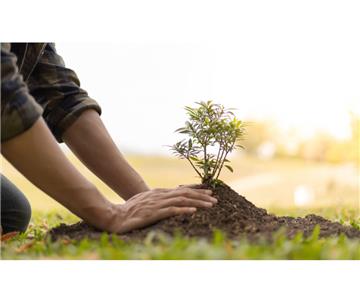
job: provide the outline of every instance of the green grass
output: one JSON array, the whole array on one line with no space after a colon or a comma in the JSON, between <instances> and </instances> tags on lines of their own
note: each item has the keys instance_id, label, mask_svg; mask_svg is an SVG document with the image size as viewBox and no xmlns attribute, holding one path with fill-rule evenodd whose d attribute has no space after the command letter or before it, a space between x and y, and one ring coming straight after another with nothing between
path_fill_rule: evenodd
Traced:
<instances>
[{"instance_id":1,"label":"green grass","mask_svg":"<svg viewBox=\"0 0 360 302\"><path fill-rule=\"evenodd\" d=\"M105 235L101 241L70 242L66 240L52 243L44 236L48 229L62 222L71 223L78 221L75 217L49 197L36 188L7 163L3 161L3 173L11 179L25 194L29 198L34 212L31 226L27 232L1 244L2 259L360 259L360 240L351 240L342 237L338 238L319 239L315 237L308 239L297 238L287 241L281 233L276 234L274 243L270 245L264 242L252 244L245 240L237 241L229 241L218 233L212 242L200 240L189 240L178 236L172 239L163 237L156 243L149 237L142 243L125 243L116 239L110 240ZM276 159L264 161L251 157L233 157L234 174L226 171L221 178L256 205L267 209L271 212L278 215L302 216L313 213L341 223L360 228L358 170L347 165L336 165L292 159ZM173 187L182 184L199 182L189 166L177 159L158 156L129 155L128 159L151 187ZM119 202L120 198L92 174L73 156L73 155L68 154L71 161L110 201ZM315 192L315 201L306 207L296 207L293 202L293 189L301 183L310 186ZM275 182L267 181L273 177ZM259 179L259 175L267 176Z\"/></svg>"},{"instance_id":2,"label":"green grass","mask_svg":"<svg viewBox=\"0 0 360 302\"><path fill-rule=\"evenodd\" d=\"M273 244L262 241L255 244L244 240L232 241L225 238L221 232L215 232L213 240L209 241L196 239L187 239L179 235L173 238L160 235L154 241L154 234L150 234L143 242L133 243L127 243L115 237L104 233L100 240L95 241L85 239L79 242L66 240L61 240L53 243L45 236L48 229L62 222L71 223L77 221L76 217L65 212L60 215L54 212L46 214L39 212L34 214L32 222L27 232L2 243L1 250L2 259L360 259L360 240L351 240L343 236L335 238L319 239L317 229L310 238L304 239L300 234L291 240L286 239L281 231L275 234ZM360 218L356 211L328 209L312 209L311 211L325 216L334 220L360 228ZM293 210L286 211L282 209L275 212L279 214L293 215L303 214Z\"/></svg>"}]
</instances>

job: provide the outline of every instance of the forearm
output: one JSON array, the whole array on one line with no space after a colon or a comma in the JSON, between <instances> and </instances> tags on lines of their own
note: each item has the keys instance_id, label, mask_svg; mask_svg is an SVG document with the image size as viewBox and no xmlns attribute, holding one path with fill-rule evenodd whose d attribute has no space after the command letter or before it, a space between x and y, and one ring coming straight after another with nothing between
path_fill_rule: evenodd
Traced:
<instances>
[{"instance_id":1,"label":"forearm","mask_svg":"<svg viewBox=\"0 0 360 302\"><path fill-rule=\"evenodd\" d=\"M62 204L72 212L86 221L100 228L105 229L107 221L112 219L112 204L106 200L96 188L80 174L64 155L41 117L30 129L6 142L2 143L2 153L7 160L12 164L28 179L34 184L50 196Z\"/></svg>"},{"instance_id":2,"label":"forearm","mask_svg":"<svg viewBox=\"0 0 360 302\"><path fill-rule=\"evenodd\" d=\"M119 195L126 200L141 192L148 191L149 189L142 177L134 170L121 153L111 138L100 118L97 112L93 110L86 110L77 120L77 121L66 130L63 136L63 140L83 163Z\"/></svg>"}]
</instances>

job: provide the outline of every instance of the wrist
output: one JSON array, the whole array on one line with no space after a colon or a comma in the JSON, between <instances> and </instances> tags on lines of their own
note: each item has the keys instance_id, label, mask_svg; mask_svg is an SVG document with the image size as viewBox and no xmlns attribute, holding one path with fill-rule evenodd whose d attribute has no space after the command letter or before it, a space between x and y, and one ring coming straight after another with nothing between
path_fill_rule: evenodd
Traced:
<instances>
[{"instance_id":1,"label":"wrist","mask_svg":"<svg viewBox=\"0 0 360 302\"><path fill-rule=\"evenodd\" d=\"M117 209L116 205L111 203L101 209L98 216L97 223L96 227L104 231L109 232L111 233L116 232L116 226L119 221L121 221L119 216L119 212Z\"/></svg>"},{"instance_id":2,"label":"wrist","mask_svg":"<svg viewBox=\"0 0 360 302\"><path fill-rule=\"evenodd\" d=\"M120 232L122 225L126 219L126 212L125 204L111 204L111 206L107 209L106 214L105 213L102 220L104 225L100 228L103 230L112 233L116 233Z\"/></svg>"},{"instance_id":3,"label":"wrist","mask_svg":"<svg viewBox=\"0 0 360 302\"><path fill-rule=\"evenodd\" d=\"M73 196L74 205L77 205L77 208L72 211L86 222L95 227L105 231L110 231L110 227L111 223L115 220L115 205L109 201L98 191L96 187L80 190L75 194Z\"/></svg>"}]
</instances>

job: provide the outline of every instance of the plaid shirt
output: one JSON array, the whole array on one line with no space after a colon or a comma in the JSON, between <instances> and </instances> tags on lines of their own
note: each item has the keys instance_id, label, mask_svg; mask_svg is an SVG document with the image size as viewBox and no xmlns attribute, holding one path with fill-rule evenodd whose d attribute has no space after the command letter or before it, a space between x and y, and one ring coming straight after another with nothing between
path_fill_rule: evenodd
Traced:
<instances>
[{"instance_id":1,"label":"plaid shirt","mask_svg":"<svg viewBox=\"0 0 360 302\"><path fill-rule=\"evenodd\" d=\"M80 115L84 110L94 109L101 115L101 109L97 102L89 97L86 91L80 88L80 83L74 71L66 68L63 60L56 52L54 44L50 43L1 43L1 142L6 141L22 133L32 126L38 118L42 115L51 131L58 141L62 143L62 134Z\"/></svg>"}]
</instances>

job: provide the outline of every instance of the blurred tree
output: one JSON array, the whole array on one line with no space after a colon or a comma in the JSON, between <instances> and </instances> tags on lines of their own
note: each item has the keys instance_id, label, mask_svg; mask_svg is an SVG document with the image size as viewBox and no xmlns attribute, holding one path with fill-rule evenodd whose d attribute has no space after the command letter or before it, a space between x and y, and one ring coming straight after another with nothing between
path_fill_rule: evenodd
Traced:
<instances>
[{"instance_id":1,"label":"blurred tree","mask_svg":"<svg viewBox=\"0 0 360 302\"><path fill-rule=\"evenodd\" d=\"M312 137L304 139L300 138L298 130L294 128L288 129L281 129L276 126L276 122L271 120L259 121L246 121L247 126L243 144L246 153L253 155L260 156L267 150L270 145L274 147L273 155L280 157L292 157L318 161L326 161L334 163L350 162L354 162L360 165L360 116L354 113L350 113L351 133L351 138L347 139L339 139L324 131L315 133Z\"/></svg>"},{"instance_id":2,"label":"blurred tree","mask_svg":"<svg viewBox=\"0 0 360 302\"><path fill-rule=\"evenodd\" d=\"M275 123L271 121L265 121L246 121L245 123L247 127L244 135L244 139L242 143L246 152L250 154L257 154L259 148L262 144L271 142L275 144L276 138L279 133L278 129L275 127Z\"/></svg>"}]
</instances>

